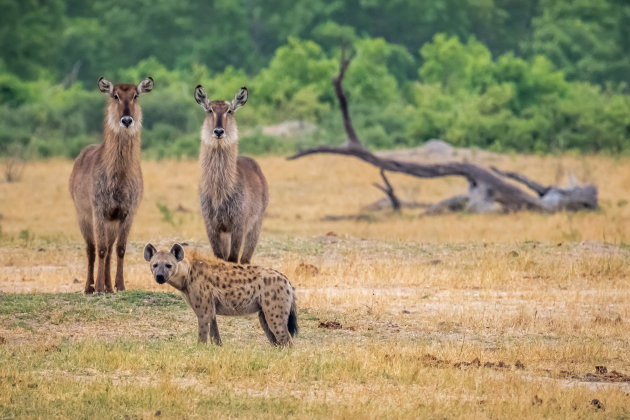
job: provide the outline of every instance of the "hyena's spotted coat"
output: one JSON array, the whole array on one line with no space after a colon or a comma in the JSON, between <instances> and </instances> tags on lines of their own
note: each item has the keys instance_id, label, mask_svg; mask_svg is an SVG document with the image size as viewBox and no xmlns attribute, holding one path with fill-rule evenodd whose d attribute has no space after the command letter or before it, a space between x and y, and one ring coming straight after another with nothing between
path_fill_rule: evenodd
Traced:
<instances>
[{"instance_id":1,"label":"hyena's spotted coat","mask_svg":"<svg viewBox=\"0 0 630 420\"><path fill-rule=\"evenodd\" d=\"M208 331L213 342L220 345L221 341L215 315L243 315L258 312L260 323L270 342L275 345L292 345L292 337L298 333L296 294L286 276L276 270L250 265L233 264L218 260L209 260L194 253L185 257L183 248L178 244L173 245L170 251L157 251L153 245L147 244L144 251L144 258L149 261L153 276L159 284L168 283L181 292L188 303L197 315L199 326L199 342L207 342Z\"/></svg>"}]
</instances>

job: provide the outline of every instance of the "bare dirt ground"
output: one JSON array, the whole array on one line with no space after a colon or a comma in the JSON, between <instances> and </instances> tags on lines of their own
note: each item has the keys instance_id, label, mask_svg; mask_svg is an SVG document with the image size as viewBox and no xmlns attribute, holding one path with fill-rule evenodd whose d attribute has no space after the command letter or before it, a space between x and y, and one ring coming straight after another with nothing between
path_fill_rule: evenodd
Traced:
<instances>
[{"instance_id":1,"label":"bare dirt ground","mask_svg":"<svg viewBox=\"0 0 630 420\"><path fill-rule=\"evenodd\" d=\"M350 159L320 156L290 163L275 157L259 159L271 187L271 202L254 262L284 271L298 291L301 330L293 349L270 349L255 318L219 318L224 347L196 346L196 321L179 296L152 281L141 251L146 241L169 247L175 240L209 253L196 196L198 169L195 162L144 162L145 195L131 235L125 274L129 291L111 296L81 296L87 264L66 184L71 167L70 161L29 162L21 183L0 183L0 417L87 417L105 413L112 417L200 417L215 415L239 417L630 417L630 211L625 198L630 187L630 161L624 158L474 155L467 158L524 173L545 183L564 184L572 177L599 185L602 210L590 213L418 216L418 210L396 215L382 210L364 221L322 221L324 215L355 214L381 195L371 184L379 179L378 171ZM402 199L433 202L465 190L465 182L458 179L421 180L391 175Z\"/></svg>"}]
</instances>

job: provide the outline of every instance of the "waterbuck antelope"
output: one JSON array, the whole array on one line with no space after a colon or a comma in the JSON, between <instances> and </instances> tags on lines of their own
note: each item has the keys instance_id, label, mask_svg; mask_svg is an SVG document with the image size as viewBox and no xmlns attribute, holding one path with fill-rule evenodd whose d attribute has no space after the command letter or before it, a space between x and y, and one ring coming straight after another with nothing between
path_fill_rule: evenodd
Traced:
<instances>
[{"instance_id":1,"label":"waterbuck antelope","mask_svg":"<svg viewBox=\"0 0 630 420\"><path fill-rule=\"evenodd\" d=\"M139 94L153 90L154 80L150 77L137 84L120 84L114 85L102 77L98 81L99 90L109 96L104 123L104 139L102 143L88 146L81 152L75 161L70 178L70 192L75 205L80 229L85 240L88 260L88 270L84 293L103 292L113 292L110 271L110 259L113 246L116 241L117 267L115 283L116 290L124 290L123 265L127 239L135 213L142 197L143 183L140 162L142 111L137 101ZM94 286L94 264L97 253L99 258L96 283Z\"/></svg>"},{"instance_id":2,"label":"waterbuck antelope","mask_svg":"<svg viewBox=\"0 0 630 420\"><path fill-rule=\"evenodd\" d=\"M238 156L238 130L234 115L237 109L246 104L248 93L244 86L236 95L232 102L209 100L202 86L198 85L195 90L195 98L207 114L202 126L200 152L201 178L199 192L202 212L211 246L216 257L233 262L238 262L242 244L242 252L240 262L249 264L257 243L264 213L268 203L268 188L266 180L258 164L251 158Z\"/></svg>"}]
</instances>

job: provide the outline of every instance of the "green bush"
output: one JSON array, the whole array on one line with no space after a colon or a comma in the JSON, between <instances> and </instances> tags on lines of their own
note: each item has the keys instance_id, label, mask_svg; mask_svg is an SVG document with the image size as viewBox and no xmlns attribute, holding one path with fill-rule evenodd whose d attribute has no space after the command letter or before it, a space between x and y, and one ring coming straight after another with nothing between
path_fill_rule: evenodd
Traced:
<instances>
[{"instance_id":1,"label":"green bush","mask_svg":"<svg viewBox=\"0 0 630 420\"><path fill-rule=\"evenodd\" d=\"M414 71L414 59L403 46L388 43L382 38L362 38L346 27L330 25L318 28L317 35L329 48L325 49L313 41L290 37L287 43L276 50L269 63L256 74L248 75L243 70L228 66L221 72L211 72L206 66L194 62L178 68L169 68L153 57L142 60L134 66L120 69L106 76L115 82L137 82L150 75L155 78L156 88L139 99L143 109L143 149L146 157L198 157L200 130L205 114L193 98L194 86L202 83L212 100L231 100L242 85L249 88L249 103L236 115L242 135L239 148L243 154L288 154L299 148L316 145L344 143L346 137L331 79L338 71L338 51L330 37L341 34L354 42L347 50L355 55L347 70L344 85L355 129L366 146L377 149L417 146L432 138L440 138L457 146L488 148L494 150L544 153L570 150L618 153L630 150L630 97L624 85L597 86L584 82L569 81L545 56L531 56L528 60L507 52L494 58L488 47L471 36L463 43L458 37L438 34L421 48L422 65ZM95 83L59 83L44 70L38 79L27 80L7 71L0 60L0 154L5 154L15 145L35 156L76 156L85 145L101 141L106 96L99 92ZM316 124L316 132L297 139L281 139L263 135L262 127L288 120L302 120Z\"/></svg>"},{"instance_id":2,"label":"green bush","mask_svg":"<svg viewBox=\"0 0 630 420\"><path fill-rule=\"evenodd\" d=\"M259 132L258 132L242 136L239 140L239 154L252 155L287 154L295 151L296 144L294 140L282 139L272 136L265 135Z\"/></svg>"}]
</instances>

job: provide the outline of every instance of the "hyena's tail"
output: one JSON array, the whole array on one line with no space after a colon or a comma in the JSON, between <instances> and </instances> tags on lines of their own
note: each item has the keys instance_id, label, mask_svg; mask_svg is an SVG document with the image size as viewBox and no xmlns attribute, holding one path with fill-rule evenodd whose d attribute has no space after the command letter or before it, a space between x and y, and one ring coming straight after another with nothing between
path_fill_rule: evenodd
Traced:
<instances>
[{"instance_id":1,"label":"hyena's tail","mask_svg":"<svg viewBox=\"0 0 630 420\"><path fill-rule=\"evenodd\" d=\"M288 320L288 329L291 336L296 336L299 329L297 321L297 299L294 292Z\"/></svg>"}]
</instances>

